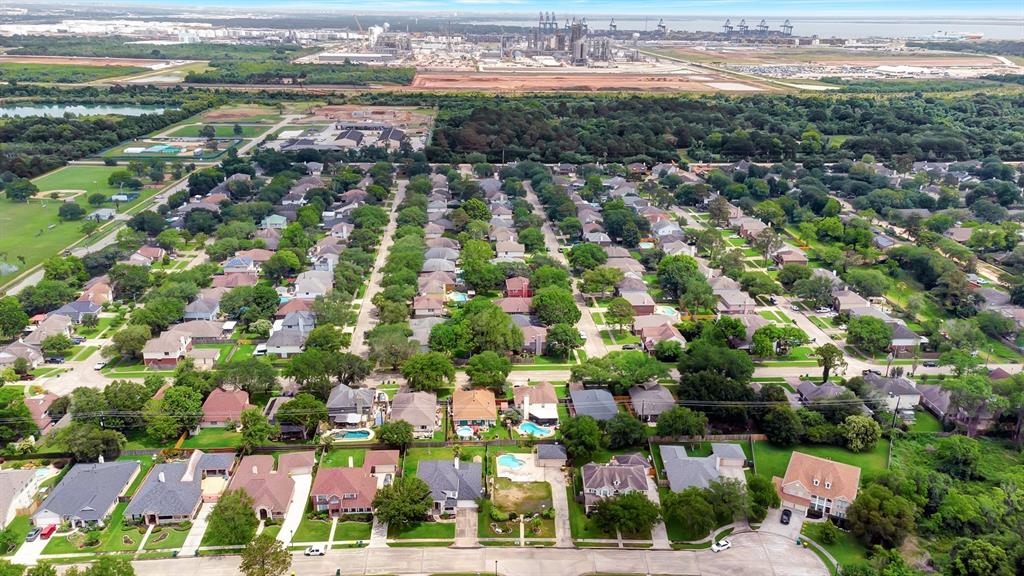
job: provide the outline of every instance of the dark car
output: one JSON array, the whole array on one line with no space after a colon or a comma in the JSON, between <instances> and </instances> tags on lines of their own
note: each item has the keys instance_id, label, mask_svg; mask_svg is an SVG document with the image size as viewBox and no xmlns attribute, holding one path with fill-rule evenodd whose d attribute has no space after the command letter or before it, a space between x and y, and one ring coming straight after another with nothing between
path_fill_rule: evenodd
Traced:
<instances>
[{"instance_id":1,"label":"dark car","mask_svg":"<svg viewBox=\"0 0 1024 576\"><path fill-rule=\"evenodd\" d=\"M783 509L780 520L782 524L787 525L790 523L791 516L792 514L790 509Z\"/></svg>"},{"instance_id":2,"label":"dark car","mask_svg":"<svg viewBox=\"0 0 1024 576\"><path fill-rule=\"evenodd\" d=\"M923 366L926 367L932 368L933 367L937 367L938 365L937 361L932 360L928 360L923 362Z\"/></svg>"},{"instance_id":3,"label":"dark car","mask_svg":"<svg viewBox=\"0 0 1024 576\"><path fill-rule=\"evenodd\" d=\"M878 371L873 369L867 369L862 371L862 375L867 376L865 375L871 374L880 375L882 374Z\"/></svg>"},{"instance_id":4,"label":"dark car","mask_svg":"<svg viewBox=\"0 0 1024 576\"><path fill-rule=\"evenodd\" d=\"M65 361L64 357L60 356L45 357L45 363L50 364L60 364Z\"/></svg>"},{"instance_id":5,"label":"dark car","mask_svg":"<svg viewBox=\"0 0 1024 576\"><path fill-rule=\"evenodd\" d=\"M41 528L33 528L27 533L25 540L27 542L31 542L37 539L41 531Z\"/></svg>"}]
</instances>

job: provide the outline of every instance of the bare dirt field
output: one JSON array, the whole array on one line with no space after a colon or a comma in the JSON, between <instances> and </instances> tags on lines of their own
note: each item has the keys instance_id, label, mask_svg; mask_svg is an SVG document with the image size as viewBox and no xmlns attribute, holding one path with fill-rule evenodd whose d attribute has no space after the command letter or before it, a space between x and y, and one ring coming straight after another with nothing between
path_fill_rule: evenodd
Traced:
<instances>
[{"instance_id":1,"label":"bare dirt field","mask_svg":"<svg viewBox=\"0 0 1024 576\"><path fill-rule=\"evenodd\" d=\"M755 82L725 82L729 88L716 87L706 82L697 81L685 75L657 76L633 74L585 74L533 73L507 74L440 72L424 72L416 75L411 85L406 90L474 91L503 93L508 92L538 92L557 91L588 92L613 91L674 92L695 92L732 91L769 91L775 88ZM719 77L714 80L732 80L731 78Z\"/></svg>"},{"instance_id":2,"label":"bare dirt field","mask_svg":"<svg viewBox=\"0 0 1024 576\"><path fill-rule=\"evenodd\" d=\"M42 64L65 65L94 66L126 66L151 67L168 63L164 60L125 58L70 57L66 56L44 56L0 55L0 63L23 64Z\"/></svg>"},{"instance_id":3,"label":"bare dirt field","mask_svg":"<svg viewBox=\"0 0 1024 576\"><path fill-rule=\"evenodd\" d=\"M882 51L862 51L823 47L798 48L794 47L774 48L733 48L709 47L705 49L694 47L667 47L653 50L657 53L694 62L736 64L821 64L871 67L885 65L932 66L990 66L1000 62L993 57L968 54L959 55L947 52L927 51L902 52Z\"/></svg>"},{"instance_id":4,"label":"bare dirt field","mask_svg":"<svg viewBox=\"0 0 1024 576\"><path fill-rule=\"evenodd\" d=\"M347 122L382 122L394 125L404 126L410 129L427 127L432 121L432 112L412 107L396 107L348 105L329 105L316 107L310 110L310 116L302 119L301 123Z\"/></svg>"},{"instance_id":5,"label":"bare dirt field","mask_svg":"<svg viewBox=\"0 0 1024 576\"><path fill-rule=\"evenodd\" d=\"M276 108L261 106L249 106L244 105L217 109L207 112L202 116L202 120L206 122L239 122L243 121L256 122L273 122L278 120L280 116Z\"/></svg>"}]
</instances>

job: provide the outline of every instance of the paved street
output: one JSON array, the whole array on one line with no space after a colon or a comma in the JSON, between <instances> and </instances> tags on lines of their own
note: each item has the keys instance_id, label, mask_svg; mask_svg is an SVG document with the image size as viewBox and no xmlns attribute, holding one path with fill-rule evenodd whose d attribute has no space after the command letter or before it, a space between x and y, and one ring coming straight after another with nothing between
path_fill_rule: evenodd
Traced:
<instances>
[{"instance_id":1,"label":"paved street","mask_svg":"<svg viewBox=\"0 0 1024 576\"><path fill-rule=\"evenodd\" d=\"M577 326L586 336L586 341L583 349L590 358L606 355L609 350L602 340L596 324L587 305L574 282L573 291L577 306L582 314ZM545 220L542 229L548 254L565 267L569 267L566 257L560 250L560 246L552 227L545 214L538 198L532 188L530 182L522 182L526 192L526 199L533 207L533 212Z\"/></svg>"},{"instance_id":2,"label":"paved street","mask_svg":"<svg viewBox=\"0 0 1024 576\"><path fill-rule=\"evenodd\" d=\"M507 548L485 547L455 551L445 548L367 548L332 550L323 557L303 557L301 553L293 555L291 572L300 576L326 576L339 570L343 574L424 574L457 572L508 575L574 576L612 570L625 573L700 576L770 575L779 576L822 576L828 573L816 555L786 539L772 534L745 533L732 536L733 548L718 555L706 550L667 551L616 549ZM148 576L178 576L182 574L201 574L205 576L237 576L239 556L185 558L141 561L134 562L137 571Z\"/></svg>"},{"instance_id":3,"label":"paved street","mask_svg":"<svg viewBox=\"0 0 1024 576\"><path fill-rule=\"evenodd\" d=\"M397 207L404 199L407 180L397 180L397 191L392 202L389 222L384 231L367 287L362 300L352 338L350 352L365 358L369 355L369 350L365 342L365 333L377 325L377 318L371 315L371 310L375 309L371 302L374 295L381 291L380 283L383 276L381 270L386 260L388 252L394 241L393 235L396 228L397 212Z\"/></svg>"}]
</instances>

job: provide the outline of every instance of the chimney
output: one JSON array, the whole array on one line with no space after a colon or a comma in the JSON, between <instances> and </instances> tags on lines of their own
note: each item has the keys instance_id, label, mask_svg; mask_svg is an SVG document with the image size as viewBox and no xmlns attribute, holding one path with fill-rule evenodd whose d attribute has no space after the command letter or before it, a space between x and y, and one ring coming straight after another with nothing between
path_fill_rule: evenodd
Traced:
<instances>
[{"instance_id":1,"label":"chimney","mask_svg":"<svg viewBox=\"0 0 1024 576\"><path fill-rule=\"evenodd\" d=\"M257 466L254 464L252 467L252 473L253 475L257 475L258 473Z\"/></svg>"},{"instance_id":2,"label":"chimney","mask_svg":"<svg viewBox=\"0 0 1024 576\"><path fill-rule=\"evenodd\" d=\"M453 458L454 462L453 463L454 469L458 470L460 465L459 459L457 455Z\"/></svg>"},{"instance_id":3,"label":"chimney","mask_svg":"<svg viewBox=\"0 0 1024 576\"><path fill-rule=\"evenodd\" d=\"M163 471L160 471L158 475L158 480L160 483L164 483L165 481L165 475Z\"/></svg>"}]
</instances>

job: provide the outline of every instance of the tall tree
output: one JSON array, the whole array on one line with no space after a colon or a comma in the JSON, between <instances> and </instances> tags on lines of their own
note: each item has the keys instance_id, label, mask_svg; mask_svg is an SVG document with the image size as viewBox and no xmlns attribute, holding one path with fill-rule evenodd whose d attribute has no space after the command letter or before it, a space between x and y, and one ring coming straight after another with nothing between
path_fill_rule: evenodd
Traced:
<instances>
[{"instance_id":1,"label":"tall tree","mask_svg":"<svg viewBox=\"0 0 1024 576\"><path fill-rule=\"evenodd\" d=\"M282 542L269 534L263 533L247 544L241 553L240 571L246 576L280 576L286 573L291 567L291 555Z\"/></svg>"}]
</instances>

